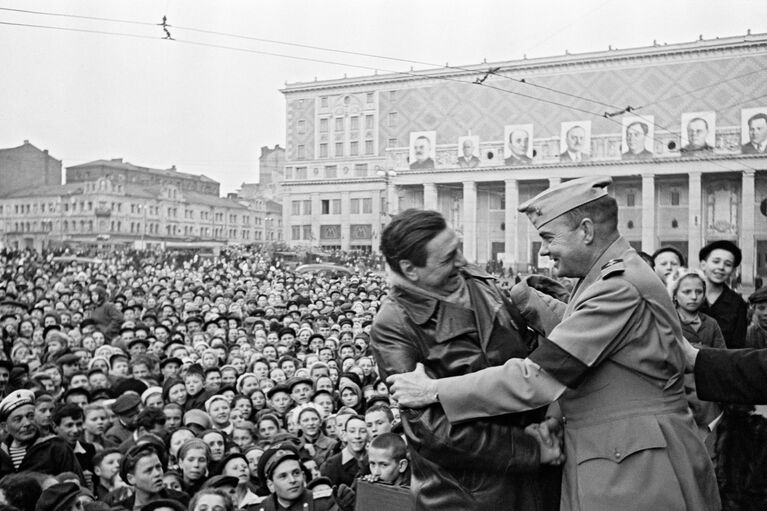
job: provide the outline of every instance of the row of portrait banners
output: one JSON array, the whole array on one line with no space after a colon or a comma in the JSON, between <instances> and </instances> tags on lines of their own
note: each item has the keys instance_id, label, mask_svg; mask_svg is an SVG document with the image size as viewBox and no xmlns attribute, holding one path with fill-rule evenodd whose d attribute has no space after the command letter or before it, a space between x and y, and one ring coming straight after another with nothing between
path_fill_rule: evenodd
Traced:
<instances>
[{"instance_id":1,"label":"row of portrait banners","mask_svg":"<svg viewBox=\"0 0 767 511\"><path fill-rule=\"evenodd\" d=\"M622 119L621 159L626 160L646 160L654 157L654 144L655 124L653 115L625 115ZM682 113L681 118L681 142L680 151L683 155L713 152L715 145L716 111ZM563 162L581 162L590 160L591 134L591 121L570 121L561 123L560 134L559 160ZM767 107L741 109L741 153L746 154L767 154ZM533 124L504 125L504 164L509 165L524 165L533 163ZM409 160L411 169L433 169L436 156L436 131L431 131L410 132L410 151ZM480 165L479 136L466 135L458 138L458 166L470 168Z\"/></svg>"}]
</instances>

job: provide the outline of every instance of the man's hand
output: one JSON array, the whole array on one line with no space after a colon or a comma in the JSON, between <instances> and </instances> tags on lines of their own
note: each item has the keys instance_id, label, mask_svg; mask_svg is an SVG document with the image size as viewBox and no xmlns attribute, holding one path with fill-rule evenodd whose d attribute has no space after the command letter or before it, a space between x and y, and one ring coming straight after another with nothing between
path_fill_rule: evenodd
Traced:
<instances>
[{"instance_id":1,"label":"man's hand","mask_svg":"<svg viewBox=\"0 0 767 511\"><path fill-rule=\"evenodd\" d=\"M392 375L387 378L387 382L390 386L390 390L395 400L402 406L410 408L422 408L437 402L437 388L436 381L426 376L424 365L418 362L413 372Z\"/></svg>"},{"instance_id":2,"label":"man's hand","mask_svg":"<svg viewBox=\"0 0 767 511\"><path fill-rule=\"evenodd\" d=\"M682 341L680 344L685 357L685 373L693 373L696 359L699 351L699 349L695 348L686 338L682 337Z\"/></svg>"},{"instance_id":3,"label":"man's hand","mask_svg":"<svg viewBox=\"0 0 767 511\"><path fill-rule=\"evenodd\" d=\"M540 456L540 464L560 465L566 459L563 451L563 432L561 426L556 419L549 419L539 424L532 424L525 428L525 432L535 438L539 442Z\"/></svg>"}]
</instances>

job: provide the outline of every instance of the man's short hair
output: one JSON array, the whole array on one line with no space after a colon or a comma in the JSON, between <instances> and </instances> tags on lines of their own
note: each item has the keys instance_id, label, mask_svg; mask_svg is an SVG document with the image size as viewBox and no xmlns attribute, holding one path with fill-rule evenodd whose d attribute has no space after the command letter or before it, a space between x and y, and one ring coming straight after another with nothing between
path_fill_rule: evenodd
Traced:
<instances>
[{"instance_id":1,"label":"man's short hair","mask_svg":"<svg viewBox=\"0 0 767 511\"><path fill-rule=\"evenodd\" d=\"M390 450L393 459L398 462L403 459L407 459L407 446L405 442L398 434L389 432L387 433L383 433L372 440L369 447L384 450Z\"/></svg>"},{"instance_id":2,"label":"man's short hair","mask_svg":"<svg viewBox=\"0 0 767 511\"><path fill-rule=\"evenodd\" d=\"M372 413L379 412L383 412L386 416L390 423L394 421L394 415L389 406L383 403L378 403L368 408L365 412L365 416Z\"/></svg>"},{"instance_id":3,"label":"man's short hair","mask_svg":"<svg viewBox=\"0 0 767 511\"><path fill-rule=\"evenodd\" d=\"M428 137L424 135L420 135L415 139L416 141L420 140L424 140L430 144L431 144L431 139Z\"/></svg>"},{"instance_id":4,"label":"man's short hair","mask_svg":"<svg viewBox=\"0 0 767 511\"><path fill-rule=\"evenodd\" d=\"M750 126L752 122L753 121L761 119L765 121L766 124L767 122L767 113L760 112L755 114L748 119L747 124L750 128Z\"/></svg>"},{"instance_id":5,"label":"man's short hair","mask_svg":"<svg viewBox=\"0 0 767 511\"><path fill-rule=\"evenodd\" d=\"M118 448L110 448L108 449L104 449L97 452L92 459L93 466L98 467L103 461L106 457L112 454L123 454Z\"/></svg>"},{"instance_id":6,"label":"man's short hair","mask_svg":"<svg viewBox=\"0 0 767 511\"><path fill-rule=\"evenodd\" d=\"M628 131L632 126L637 125L641 128L645 136L649 133L649 126L644 122L638 121L634 121L629 124L626 129Z\"/></svg>"},{"instance_id":7,"label":"man's short hair","mask_svg":"<svg viewBox=\"0 0 767 511\"><path fill-rule=\"evenodd\" d=\"M347 431L348 425L350 421L355 419L365 423L365 421L364 417L360 415L355 413L355 414L351 415L346 421L344 425L344 431Z\"/></svg>"},{"instance_id":8,"label":"man's short hair","mask_svg":"<svg viewBox=\"0 0 767 511\"><path fill-rule=\"evenodd\" d=\"M706 131L707 129L707 132L709 128L708 123L704 118L700 117L695 117L688 122L687 126L689 127L692 123L696 121L700 121L704 123Z\"/></svg>"},{"instance_id":9,"label":"man's short hair","mask_svg":"<svg viewBox=\"0 0 767 511\"><path fill-rule=\"evenodd\" d=\"M70 417L74 419L84 418L83 410L79 405L70 403L57 406L52 413L51 419L54 425L59 426L64 418Z\"/></svg>"},{"instance_id":10,"label":"man's short hair","mask_svg":"<svg viewBox=\"0 0 767 511\"><path fill-rule=\"evenodd\" d=\"M157 447L151 443L145 443L136 446L129 450L122 459L120 470L121 478L127 483L129 483L127 479L128 474L132 474L139 460L152 455L156 455L160 460L162 457Z\"/></svg>"},{"instance_id":11,"label":"man's short hair","mask_svg":"<svg viewBox=\"0 0 767 511\"><path fill-rule=\"evenodd\" d=\"M167 420L164 413L161 409L151 408L146 408L140 412L136 417L136 427L139 428L143 427L146 430L150 430L157 426L164 426Z\"/></svg>"},{"instance_id":12,"label":"man's short hair","mask_svg":"<svg viewBox=\"0 0 767 511\"><path fill-rule=\"evenodd\" d=\"M597 229L604 233L611 233L617 230L618 214L618 208L617 201L612 197L607 195L571 210L564 214L565 219L570 229L576 229L583 219L590 218L594 223Z\"/></svg>"},{"instance_id":13,"label":"man's short hair","mask_svg":"<svg viewBox=\"0 0 767 511\"><path fill-rule=\"evenodd\" d=\"M391 269L396 273L402 275L402 271L399 264L401 260L408 260L417 267L425 267L427 256L426 245L435 237L448 227L443 216L435 211L426 211L411 208L404 211L395 216L383 231L380 245L380 249Z\"/></svg>"}]
</instances>

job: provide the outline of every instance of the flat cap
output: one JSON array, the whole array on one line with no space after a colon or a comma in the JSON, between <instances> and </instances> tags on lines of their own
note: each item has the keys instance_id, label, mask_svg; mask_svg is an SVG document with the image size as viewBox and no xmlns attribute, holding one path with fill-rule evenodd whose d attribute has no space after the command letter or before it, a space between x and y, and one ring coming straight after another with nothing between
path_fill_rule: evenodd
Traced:
<instances>
[{"instance_id":1,"label":"flat cap","mask_svg":"<svg viewBox=\"0 0 767 511\"><path fill-rule=\"evenodd\" d=\"M184 426L187 426L191 424L194 424L206 430L212 428L212 422L209 415L205 412L201 410L197 409L191 409L184 414L183 421Z\"/></svg>"},{"instance_id":2,"label":"flat cap","mask_svg":"<svg viewBox=\"0 0 767 511\"><path fill-rule=\"evenodd\" d=\"M134 409L137 409L141 403L141 399L138 393L129 391L121 395L116 399L111 408L114 413L118 415L124 415L130 412Z\"/></svg>"},{"instance_id":3,"label":"flat cap","mask_svg":"<svg viewBox=\"0 0 767 511\"><path fill-rule=\"evenodd\" d=\"M42 492L35 506L35 511L62 511L70 509L74 501L78 496L80 492L80 488L78 484L69 482L56 484L49 487Z\"/></svg>"},{"instance_id":4,"label":"flat cap","mask_svg":"<svg viewBox=\"0 0 767 511\"><path fill-rule=\"evenodd\" d=\"M764 286L754 292L750 296L748 300L750 304L754 305L755 304L767 302L767 286Z\"/></svg>"},{"instance_id":5,"label":"flat cap","mask_svg":"<svg viewBox=\"0 0 767 511\"><path fill-rule=\"evenodd\" d=\"M605 176L589 176L568 181L552 187L532 198L519 206L518 211L525 213L536 228L539 228L558 217L576 208L596 200L607 195L606 187L612 184L612 178Z\"/></svg>"}]
</instances>

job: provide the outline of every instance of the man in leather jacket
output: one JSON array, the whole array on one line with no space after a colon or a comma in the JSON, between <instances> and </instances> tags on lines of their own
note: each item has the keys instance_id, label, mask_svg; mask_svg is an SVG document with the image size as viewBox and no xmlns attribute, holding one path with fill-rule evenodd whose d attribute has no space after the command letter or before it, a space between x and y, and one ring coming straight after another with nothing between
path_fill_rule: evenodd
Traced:
<instances>
[{"instance_id":1,"label":"man in leather jacket","mask_svg":"<svg viewBox=\"0 0 767 511\"><path fill-rule=\"evenodd\" d=\"M392 291L382 305L371 330L372 346L382 379L392 374L412 371L420 362L432 377L455 376L502 364L511 357L528 356L530 338L525 328L513 320L510 303L505 301L490 275L467 264L460 250L458 237L438 212L410 209L395 216L382 234L381 249L392 271ZM544 445L534 433L535 424L544 420L545 409L505 415L451 426L440 403L421 409L402 409L402 420L410 451L417 509L455 509L470 510L493 509L536 510L557 509L557 481L547 490L541 490L541 463L560 461L559 445Z\"/></svg>"}]
</instances>

